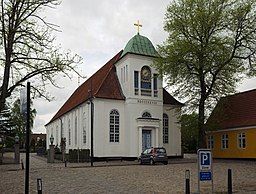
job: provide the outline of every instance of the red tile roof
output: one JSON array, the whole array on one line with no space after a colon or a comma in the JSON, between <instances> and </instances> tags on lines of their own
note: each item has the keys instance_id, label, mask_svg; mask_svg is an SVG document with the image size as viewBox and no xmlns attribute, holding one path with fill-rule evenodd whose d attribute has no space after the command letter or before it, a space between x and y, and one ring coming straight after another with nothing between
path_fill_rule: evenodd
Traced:
<instances>
[{"instance_id":1,"label":"red tile roof","mask_svg":"<svg viewBox=\"0 0 256 194\"><path fill-rule=\"evenodd\" d=\"M172 96L163 88L163 104L169 104L173 105L184 106L184 104L182 104L182 103L178 101Z\"/></svg>"},{"instance_id":2,"label":"red tile roof","mask_svg":"<svg viewBox=\"0 0 256 194\"><path fill-rule=\"evenodd\" d=\"M120 87L120 85L116 75L116 70L114 65L117 61L122 53L122 51L121 51L117 54L100 69L81 85L75 91L64 104L55 115L47 125L58 118L65 114L84 102L86 102L90 97L90 92L89 92L92 86L92 93L93 97L102 98L114 99L119 100L124 100L125 98Z\"/></svg>"},{"instance_id":3,"label":"red tile roof","mask_svg":"<svg viewBox=\"0 0 256 194\"><path fill-rule=\"evenodd\" d=\"M248 91L221 98L219 102L217 104L211 115L206 123L207 129L212 130L224 129L233 128L247 127L252 126L256 126L256 89Z\"/></svg>"}]
</instances>

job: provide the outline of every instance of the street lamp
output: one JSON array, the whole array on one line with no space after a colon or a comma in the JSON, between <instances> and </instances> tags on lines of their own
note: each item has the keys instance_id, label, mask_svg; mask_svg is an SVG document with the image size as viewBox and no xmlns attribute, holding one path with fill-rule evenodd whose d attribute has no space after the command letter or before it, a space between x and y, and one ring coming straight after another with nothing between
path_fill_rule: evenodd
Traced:
<instances>
[{"instance_id":1,"label":"street lamp","mask_svg":"<svg viewBox=\"0 0 256 194\"><path fill-rule=\"evenodd\" d=\"M18 144L19 142L19 137L16 133L15 139L15 143Z\"/></svg>"},{"instance_id":2,"label":"street lamp","mask_svg":"<svg viewBox=\"0 0 256 194\"><path fill-rule=\"evenodd\" d=\"M53 135L51 135L50 140L51 145L53 145L54 139Z\"/></svg>"}]
</instances>

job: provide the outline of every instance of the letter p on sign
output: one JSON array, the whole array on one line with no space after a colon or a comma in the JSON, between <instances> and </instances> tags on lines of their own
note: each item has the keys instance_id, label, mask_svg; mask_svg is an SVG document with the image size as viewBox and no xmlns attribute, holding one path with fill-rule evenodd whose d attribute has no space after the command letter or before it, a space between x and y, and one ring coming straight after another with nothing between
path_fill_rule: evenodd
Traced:
<instances>
[{"instance_id":1,"label":"letter p on sign","mask_svg":"<svg viewBox=\"0 0 256 194\"><path fill-rule=\"evenodd\" d=\"M210 165L210 153L203 153L205 152L201 153L201 165Z\"/></svg>"}]
</instances>

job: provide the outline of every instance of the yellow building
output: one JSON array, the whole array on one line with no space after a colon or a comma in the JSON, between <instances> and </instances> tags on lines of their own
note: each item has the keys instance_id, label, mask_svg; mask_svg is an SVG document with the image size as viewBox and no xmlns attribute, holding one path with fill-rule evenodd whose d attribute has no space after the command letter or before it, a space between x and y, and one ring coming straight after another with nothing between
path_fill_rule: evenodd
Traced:
<instances>
[{"instance_id":1,"label":"yellow building","mask_svg":"<svg viewBox=\"0 0 256 194\"><path fill-rule=\"evenodd\" d=\"M216 158L249 158L256 159L256 89L252 90L225 97L220 99L208 120L206 124L207 128L206 138L207 144L207 148L212 149L213 157Z\"/></svg>"}]
</instances>

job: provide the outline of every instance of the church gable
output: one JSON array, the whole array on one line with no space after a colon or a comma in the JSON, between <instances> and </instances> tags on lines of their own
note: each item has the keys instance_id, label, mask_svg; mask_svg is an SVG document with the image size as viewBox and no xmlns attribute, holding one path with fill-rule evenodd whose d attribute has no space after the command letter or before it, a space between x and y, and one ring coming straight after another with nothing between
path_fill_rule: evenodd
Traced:
<instances>
[{"instance_id":1,"label":"church gable","mask_svg":"<svg viewBox=\"0 0 256 194\"><path fill-rule=\"evenodd\" d=\"M123 96L122 91L116 74L115 67L116 66L113 66L110 71L107 75L104 81L99 89L96 93L95 96L99 98L105 98L110 99L123 100L125 99L124 94Z\"/></svg>"}]
</instances>

